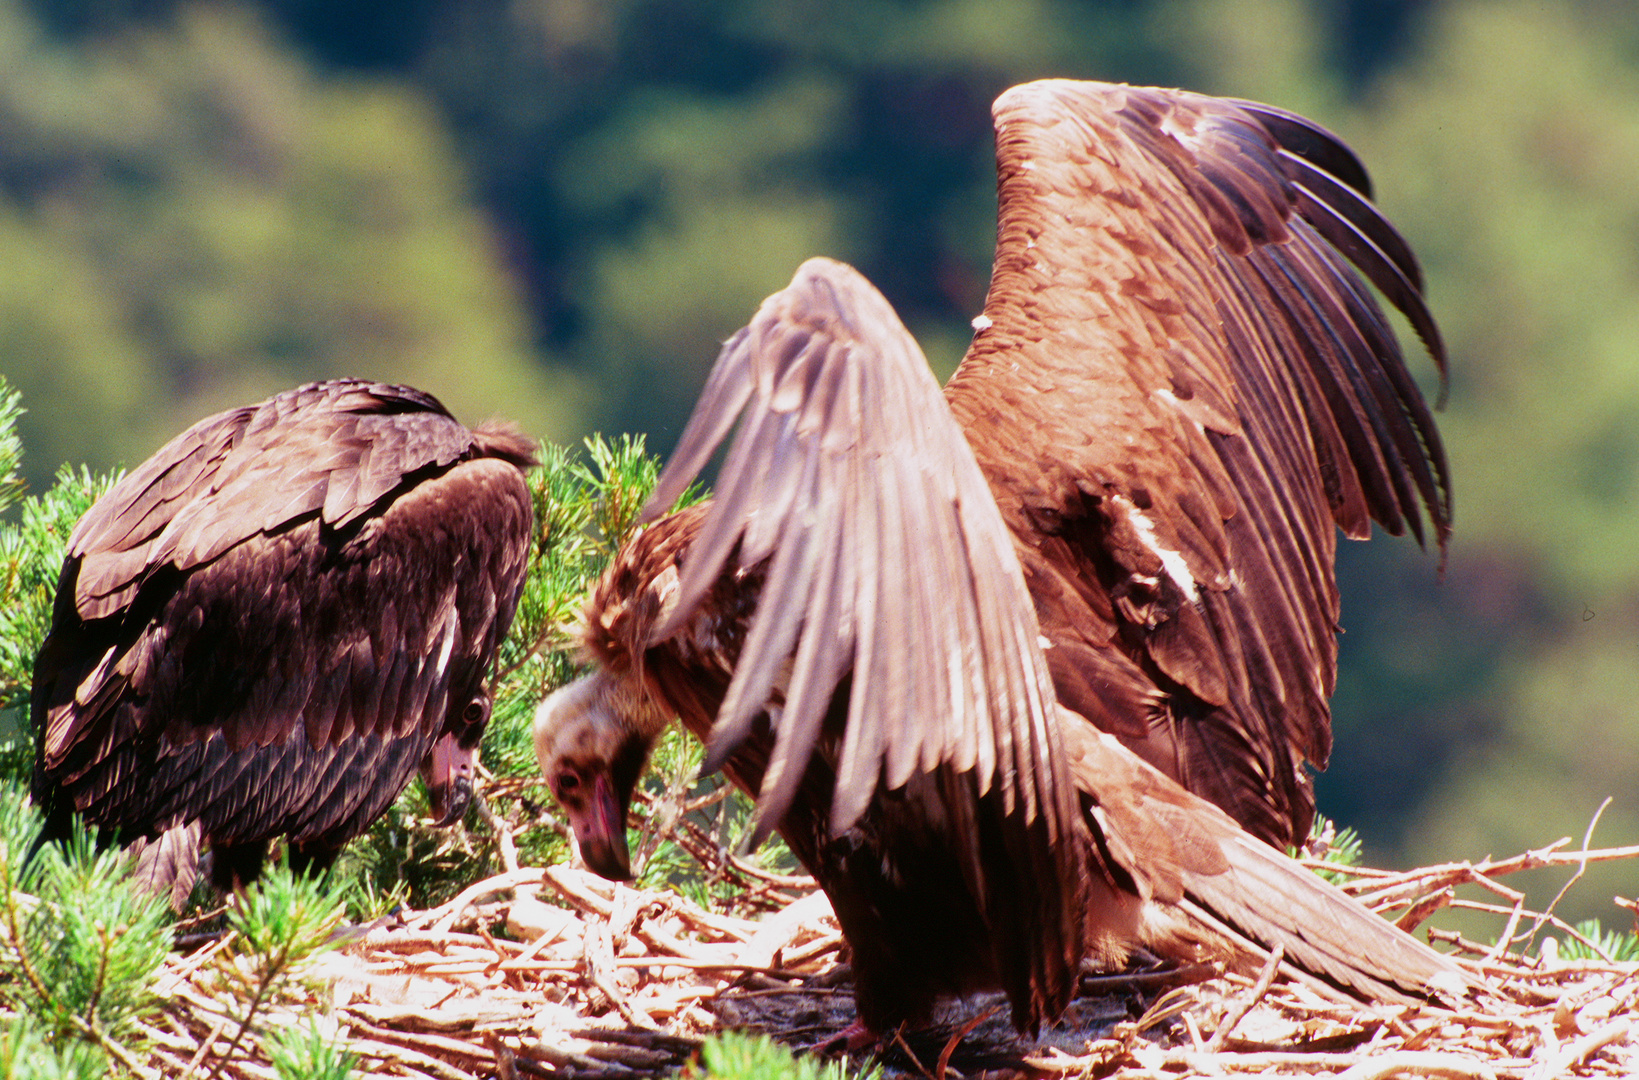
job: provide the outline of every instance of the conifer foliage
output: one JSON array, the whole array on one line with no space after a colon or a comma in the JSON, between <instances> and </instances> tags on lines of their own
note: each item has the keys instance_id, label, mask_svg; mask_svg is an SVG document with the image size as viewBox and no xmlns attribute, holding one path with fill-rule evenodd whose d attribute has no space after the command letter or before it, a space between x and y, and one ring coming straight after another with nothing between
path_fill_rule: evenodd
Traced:
<instances>
[{"instance_id":1,"label":"conifer foliage","mask_svg":"<svg viewBox=\"0 0 1639 1080\"><path fill-rule=\"evenodd\" d=\"M34 756L27 702L33 659L44 638L68 535L76 521L119 476L63 468L49 490L35 496L22 490L16 423L26 405L0 377L0 689L0 1007L12 1017L0 1025L0 1077L147 1075L145 1046L167 1006L164 967L167 957L202 934L214 942L206 977L220 1006L220 1031L193 1066L199 1076L219 1075L221 1062L246 1055L268 1062L279 1077L343 1077L354 1073L353 1059L317 1016L288 1022L316 956L334 947L343 921L364 921L404 904L429 907L500 867L504 856L539 865L561 859L566 851L562 835L547 822L528 730L533 705L571 672L564 635L588 583L632 525L654 482L657 467L639 439L589 440L581 451L550 446L529 478L539 525L524 595L496 674L494 713L481 754L485 769L466 829L434 830L427 819L425 791L415 784L329 875L312 881L280 867L225 909L201 890L199 911L176 923L165 903L132 889L120 850L100 850L84 831L65 845L34 848L40 822L26 795Z\"/></svg>"}]
</instances>

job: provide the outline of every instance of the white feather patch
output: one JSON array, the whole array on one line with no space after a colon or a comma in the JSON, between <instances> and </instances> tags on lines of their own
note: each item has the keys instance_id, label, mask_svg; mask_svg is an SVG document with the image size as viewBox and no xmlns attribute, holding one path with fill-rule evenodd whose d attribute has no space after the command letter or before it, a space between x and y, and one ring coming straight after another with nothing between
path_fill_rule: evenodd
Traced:
<instances>
[{"instance_id":1,"label":"white feather patch","mask_svg":"<svg viewBox=\"0 0 1639 1080\"><path fill-rule=\"evenodd\" d=\"M436 662L436 669L437 675L441 680L447 674L448 664L451 658L458 628L458 621L454 609L453 596L447 607L448 613Z\"/></svg>"},{"instance_id":2,"label":"white feather patch","mask_svg":"<svg viewBox=\"0 0 1639 1080\"><path fill-rule=\"evenodd\" d=\"M1128 499L1116 494L1111 500L1123 510L1140 542L1158 557L1164 570L1192 604L1199 601L1198 588L1181 553L1160 543L1153 523Z\"/></svg>"}]
</instances>

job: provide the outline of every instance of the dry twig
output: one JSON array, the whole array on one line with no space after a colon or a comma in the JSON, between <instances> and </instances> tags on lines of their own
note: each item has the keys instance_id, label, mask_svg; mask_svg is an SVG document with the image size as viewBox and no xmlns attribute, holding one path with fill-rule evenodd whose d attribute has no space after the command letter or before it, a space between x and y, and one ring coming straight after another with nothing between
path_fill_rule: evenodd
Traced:
<instances>
[{"instance_id":1,"label":"dry twig","mask_svg":"<svg viewBox=\"0 0 1639 1080\"><path fill-rule=\"evenodd\" d=\"M709 1033L728 1021L802 1044L823 1041L854 1019L839 930L821 893L794 902L781 890L805 884L730 866L780 910L762 921L700 909L677 895L618 886L568 866L519 868L473 884L448 904L358 933L326 967L332 998L305 1006L331 1009L370 1073L443 1080L506 1076L578 1080L645 1080L675 1071ZM1563 851L1563 843L1506 860L1449 864L1401 874L1357 871L1354 891L1385 905L1408 908L1416 918L1451 903L1498 920L1501 949L1431 929L1430 936L1471 952L1485 997L1453 1009L1424 1005L1387 1012L1360 1007L1322 986L1291 978L1277 949L1254 980L1204 965L1128 975L1086 977L1066 1019L1038 1043L1015 1037L992 997L954 1008L930 1031L896 1036L885 1066L890 1075L935 1062L935 1074L970 1075L992 1069L1026 1070L1049 1078L1283 1074L1363 1080L1394 1076L1511 1080L1631 1075L1639 1068L1639 965L1599 960L1556 963L1511 951L1510 939L1523 924L1560 925L1550 912L1529 912L1522 897L1492 879L1530 866L1573 865L1639 855L1639 848ZM167 1015L146 1030L153 1066L170 1075L216 1055L224 1013L209 982L210 945L169 964ZM541 915L547 898L564 905L528 943L494 936L487 930L520 904ZM259 1048L248 1043L222 1074L247 1080L272 1075ZM1505 903L1450 900L1452 889L1476 883ZM1161 995L1135 1024L1134 995ZM456 932L477 911L477 933Z\"/></svg>"}]
</instances>

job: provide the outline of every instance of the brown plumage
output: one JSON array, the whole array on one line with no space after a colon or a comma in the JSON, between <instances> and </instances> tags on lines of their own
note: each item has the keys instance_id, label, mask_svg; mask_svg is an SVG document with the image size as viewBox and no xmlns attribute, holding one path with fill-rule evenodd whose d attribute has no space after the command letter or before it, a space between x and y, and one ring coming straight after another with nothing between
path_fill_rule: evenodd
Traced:
<instances>
[{"instance_id":1,"label":"brown plumage","mask_svg":"<svg viewBox=\"0 0 1639 1080\"><path fill-rule=\"evenodd\" d=\"M270 839L286 836L294 864L322 868L381 814L420 767L440 825L456 820L468 805L472 757L489 717L488 675L521 593L533 508L521 471L534 461L534 443L506 429L458 424L434 397L408 387L344 380L309 385L201 420L120 481L83 516L69 539L50 631L36 663L30 704L38 744L32 794L47 816L46 836L65 837L75 813L106 836L140 848L138 876L181 906L194 882L202 842L212 850L214 882L224 890L257 877Z\"/></svg>"},{"instance_id":2,"label":"brown plumage","mask_svg":"<svg viewBox=\"0 0 1639 1080\"><path fill-rule=\"evenodd\" d=\"M1166 947L1225 929L1285 948L1307 970L1372 997L1457 982L1456 968L1270 850L1305 834L1314 808L1305 762L1325 764L1336 651L1335 532L1421 531L1425 512L1443 545L1450 515L1445 461L1432 420L1387 323L1350 261L1405 313L1439 361L1443 355L1409 249L1368 201L1364 169L1335 137L1280 110L1172 91L1053 81L1015 87L996 102L1001 221L992 284L971 349L942 395L889 304L849 267L813 259L725 346L651 505L669 506L740 419L711 502L655 521L626 545L589 600L583 643L599 669L541 706L535 735L542 763L594 868L624 874L624 809L647 749L672 713L708 744L707 763L758 796L759 834L776 826L829 894L852 948L861 1019L876 1029L924 1017L937 996L999 986L1010 996L1016 1025L1029 1029L1062 1010L1084 957L1117 963L1140 940Z\"/></svg>"}]
</instances>

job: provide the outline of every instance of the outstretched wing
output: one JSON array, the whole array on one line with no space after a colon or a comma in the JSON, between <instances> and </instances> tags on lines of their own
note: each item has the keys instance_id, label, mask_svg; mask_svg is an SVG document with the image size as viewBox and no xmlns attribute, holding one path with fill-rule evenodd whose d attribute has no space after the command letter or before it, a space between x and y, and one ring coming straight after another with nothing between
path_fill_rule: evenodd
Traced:
<instances>
[{"instance_id":1,"label":"outstretched wing","mask_svg":"<svg viewBox=\"0 0 1639 1080\"><path fill-rule=\"evenodd\" d=\"M721 469L711 507L684 562L675 607L653 636L659 641L683 624L732 556L741 570L768 564L759 604L710 739L706 768L716 768L738 747L778 688L784 695L758 806L764 832L778 822L820 737L819 724L841 679L852 673L851 697L838 766L832 830L852 826L879 785L901 788L913 772L976 770L980 792L999 786L1008 812L1046 820L1055 837L1073 814L1054 727L1052 686L1040 657L1039 634L1009 535L919 349L884 298L852 267L812 258L724 348L650 504L651 513L669 506L695 476L738 417L743 421Z\"/></svg>"},{"instance_id":2,"label":"outstretched wing","mask_svg":"<svg viewBox=\"0 0 1639 1080\"><path fill-rule=\"evenodd\" d=\"M879 874L900 863L913 867L936 847L961 874L970 898L954 908L981 913L983 946L1024 1027L1062 1010L1083 952L1084 858L1076 799L1061 752L1052 691L1033 611L1010 537L919 350L884 298L853 269L814 258L725 346L650 504L651 515L672 505L739 418L710 506L688 511L699 529L682 562L674 604L649 637L651 647L700 631L699 604L729 580L761 581L755 608L709 737L706 766L761 764L754 842L794 809L787 831L822 833L820 873L844 857L828 841L857 824L860 835L840 846L881 844ZM827 800L803 792L803 775L836 777Z\"/></svg>"},{"instance_id":3,"label":"outstretched wing","mask_svg":"<svg viewBox=\"0 0 1639 1080\"><path fill-rule=\"evenodd\" d=\"M1365 170L1334 135L1281 110L1172 91L1050 80L1013 88L996 101L1000 200L998 252L981 328L946 393L1021 549L1060 700L1273 843L1304 832L1314 805L1303 761L1323 764L1330 750L1329 698L1335 672L1338 605L1334 576L1336 529L1363 538L1374 519L1390 532L1421 531L1426 512L1442 545L1449 529L1449 481L1437 431L1388 324L1350 262L1404 312L1440 363L1444 357L1411 252L1366 198Z\"/></svg>"}]
</instances>

